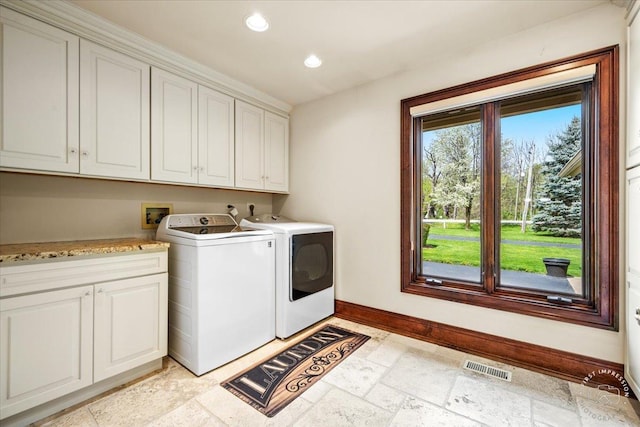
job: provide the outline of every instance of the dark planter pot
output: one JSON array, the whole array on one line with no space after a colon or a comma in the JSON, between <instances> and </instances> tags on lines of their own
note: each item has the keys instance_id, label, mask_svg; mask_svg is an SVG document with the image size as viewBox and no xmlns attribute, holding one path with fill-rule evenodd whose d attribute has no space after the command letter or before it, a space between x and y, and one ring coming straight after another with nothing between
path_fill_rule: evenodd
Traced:
<instances>
[{"instance_id":1,"label":"dark planter pot","mask_svg":"<svg viewBox=\"0 0 640 427\"><path fill-rule=\"evenodd\" d=\"M542 258L545 265L548 276L559 277L567 277L567 272L570 261L569 259L557 258Z\"/></svg>"}]
</instances>

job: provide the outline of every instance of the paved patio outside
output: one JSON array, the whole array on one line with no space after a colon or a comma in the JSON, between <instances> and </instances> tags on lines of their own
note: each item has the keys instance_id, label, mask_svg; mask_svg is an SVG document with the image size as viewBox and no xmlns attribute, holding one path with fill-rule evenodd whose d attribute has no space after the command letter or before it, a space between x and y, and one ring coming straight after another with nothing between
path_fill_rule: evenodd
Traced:
<instances>
[{"instance_id":1,"label":"paved patio outside","mask_svg":"<svg viewBox=\"0 0 640 427\"><path fill-rule=\"evenodd\" d=\"M501 270L501 285L521 289L530 289L552 293L563 294L576 295L576 292L570 284L568 279L540 274L515 271L505 270ZM437 278L455 278L463 281L480 282L480 268L468 266L423 261L423 274Z\"/></svg>"}]
</instances>

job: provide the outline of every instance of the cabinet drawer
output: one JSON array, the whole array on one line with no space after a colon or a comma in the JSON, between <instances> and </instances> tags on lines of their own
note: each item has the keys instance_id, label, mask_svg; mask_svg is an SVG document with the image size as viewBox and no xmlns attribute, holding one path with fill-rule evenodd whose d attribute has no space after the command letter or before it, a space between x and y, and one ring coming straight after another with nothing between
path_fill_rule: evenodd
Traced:
<instances>
[{"instance_id":1,"label":"cabinet drawer","mask_svg":"<svg viewBox=\"0 0 640 427\"><path fill-rule=\"evenodd\" d=\"M152 274L163 273L167 271L167 250L128 255L113 255L87 259L59 260L26 265L0 266L0 297L4 297L21 294L114 280Z\"/></svg>"}]
</instances>

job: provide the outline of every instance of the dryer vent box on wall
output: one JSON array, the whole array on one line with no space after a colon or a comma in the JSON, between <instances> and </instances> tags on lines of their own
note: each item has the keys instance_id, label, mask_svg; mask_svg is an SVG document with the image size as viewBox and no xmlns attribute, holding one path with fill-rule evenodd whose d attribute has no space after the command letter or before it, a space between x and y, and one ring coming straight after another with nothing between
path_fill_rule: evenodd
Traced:
<instances>
[{"instance_id":1,"label":"dryer vent box on wall","mask_svg":"<svg viewBox=\"0 0 640 427\"><path fill-rule=\"evenodd\" d=\"M143 229L156 229L163 217L173 213L173 208L172 204L152 203L143 203L141 210L141 225Z\"/></svg>"}]
</instances>

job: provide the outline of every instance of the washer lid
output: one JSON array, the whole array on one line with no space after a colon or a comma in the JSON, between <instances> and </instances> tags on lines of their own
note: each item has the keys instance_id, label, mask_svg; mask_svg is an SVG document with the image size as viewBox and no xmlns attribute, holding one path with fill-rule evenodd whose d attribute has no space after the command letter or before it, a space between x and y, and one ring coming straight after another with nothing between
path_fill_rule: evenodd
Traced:
<instances>
[{"instance_id":1,"label":"washer lid","mask_svg":"<svg viewBox=\"0 0 640 427\"><path fill-rule=\"evenodd\" d=\"M247 222L256 224L261 223L268 223L266 224L275 223L294 223L297 221L284 216L271 214L267 213L267 214L256 215L245 218L242 220Z\"/></svg>"},{"instance_id":2,"label":"washer lid","mask_svg":"<svg viewBox=\"0 0 640 427\"><path fill-rule=\"evenodd\" d=\"M171 240L171 237L178 237L186 239L203 240L220 239L254 235L271 234L266 230L261 230L247 226L240 227L233 218L227 214L177 214L165 216L159 225L156 237L159 240Z\"/></svg>"}]
</instances>

